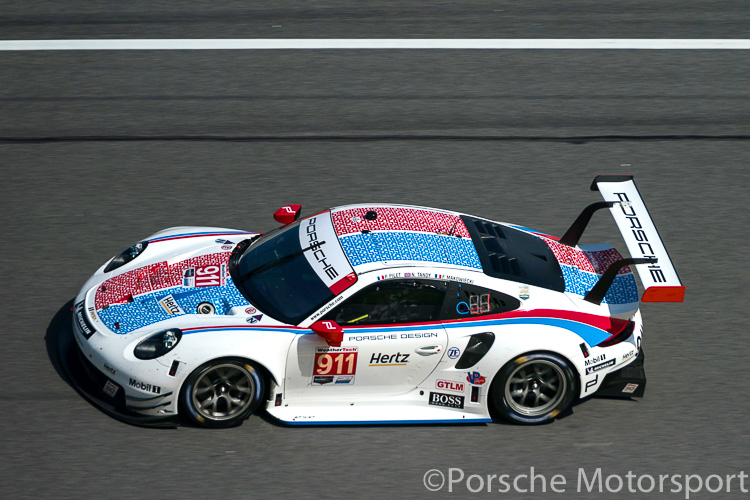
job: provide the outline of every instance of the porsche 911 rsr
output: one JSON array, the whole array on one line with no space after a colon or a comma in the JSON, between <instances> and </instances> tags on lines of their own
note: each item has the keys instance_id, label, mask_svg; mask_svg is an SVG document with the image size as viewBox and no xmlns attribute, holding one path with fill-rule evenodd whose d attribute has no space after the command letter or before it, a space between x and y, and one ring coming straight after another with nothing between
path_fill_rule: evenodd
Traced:
<instances>
[{"instance_id":1,"label":"porsche 911 rsr","mask_svg":"<svg viewBox=\"0 0 750 500\"><path fill-rule=\"evenodd\" d=\"M191 227L169 228L142 240L107 262L86 282L74 302L72 319L76 358L71 375L79 389L96 404L125 421L148 424L180 421L208 427L232 427L260 409L286 424L444 423L487 422L496 417L527 425L550 421L569 408L572 400L598 394L627 397L642 397L645 387L639 293L633 269L637 270L644 289L643 301L682 301L684 289L631 176L598 176L592 185L605 199L586 208L561 238L522 227L450 211L403 205L370 204L342 206L299 219L300 205L283 206L274 216L283 226L264 234L221 228ZM579 240L593 212L608 207L631 254L626 259L610 244L579 245Z\"/></svg>"}]
</instances>

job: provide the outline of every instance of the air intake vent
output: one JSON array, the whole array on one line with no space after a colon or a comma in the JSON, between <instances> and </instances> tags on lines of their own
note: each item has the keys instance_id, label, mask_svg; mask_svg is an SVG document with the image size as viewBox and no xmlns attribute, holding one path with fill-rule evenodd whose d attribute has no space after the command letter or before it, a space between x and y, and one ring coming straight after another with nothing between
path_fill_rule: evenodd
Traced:
<instances>
[{"instance_id":1,"label":"air intake vent","mask_svg":"<svg viewBox=\"0 0 750 500\"><path fill-rule=\"evenodd\" d=\"M550 248L541 238L523 231L489 221L466 216L461 216L476 247L484 273L494 277L542 287L561 292L566 289L560 266Z\"/></svg>"},{"instance_id":2,"label":"air intake vent","mask_svg":"<svg viewBox=\"0 0 750 500\"><path fill-rule=\"evenodd\" d=\"M486 332L484 333L476 334L471 336L466 348L456 364L454 368L461 369L470 368L480 361L489 350L495 339L493 332Z\"/></svg>"}]
</instances>

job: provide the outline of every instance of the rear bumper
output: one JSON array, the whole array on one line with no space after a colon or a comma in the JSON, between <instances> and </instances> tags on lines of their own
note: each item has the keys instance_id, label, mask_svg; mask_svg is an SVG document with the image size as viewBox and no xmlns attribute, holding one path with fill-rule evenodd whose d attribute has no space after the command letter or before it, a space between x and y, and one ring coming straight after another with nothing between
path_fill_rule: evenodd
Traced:
<instances>
[{"instance_id":1,"label":"rear bumper","mask_svg":"<svg viewBox=\"0 0 750 500\"><path fill-rule=\"evenodd\" d=\"M646 384L646 378L644 366L644 353L642 348L633 362L626 366L616 371L607 374L600 387L594 395L599 396L623 398L642 397L644 396Z\"/></svg>"},{"instance_id":2,"label":"rear bumper","mask_svg":"<svg viewBox=\"0 0 750 500\"><path fill-rule=\"evenodd\" d=\"M69 319L63 322L64 326L58 335L58 354L63 369L69 381L78 392L87 400L102 411L119 420L129 424L154 427L174 427L180 424L176 415L160 416L152 416L139 414L127 409L124 388L101 372L83 356L73 337L74 333L70 326L71 322ZM108 395L104 390L106 385L114 395Z\"/></svg>"}]
</instances>

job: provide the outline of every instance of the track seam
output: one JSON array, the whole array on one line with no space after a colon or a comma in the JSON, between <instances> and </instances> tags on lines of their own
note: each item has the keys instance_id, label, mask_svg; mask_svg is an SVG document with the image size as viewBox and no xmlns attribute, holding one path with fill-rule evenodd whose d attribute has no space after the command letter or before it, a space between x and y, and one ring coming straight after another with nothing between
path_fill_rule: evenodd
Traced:
<instances>
[{"instance_id":1,"label":"track seam","mask_svg":"<svg viewBox=\"0 0 750 500\"><path fill-rule=\"evenodd\" d=\"M569 136L494 136L484 135L470 136L443 134L410 135L396 134L383 134L379 135L279 135L275 136L205 135L112 135L66 136L12 137L0 137L0 142L5 144L83 142L281 142L328 141L351 142L404 141L464 141L478 142L482 141L497 142L549 142L582 144L594 142L661 141L744 141L750 139L750 135L595 135Z\"/></svg>"}]
</instances>

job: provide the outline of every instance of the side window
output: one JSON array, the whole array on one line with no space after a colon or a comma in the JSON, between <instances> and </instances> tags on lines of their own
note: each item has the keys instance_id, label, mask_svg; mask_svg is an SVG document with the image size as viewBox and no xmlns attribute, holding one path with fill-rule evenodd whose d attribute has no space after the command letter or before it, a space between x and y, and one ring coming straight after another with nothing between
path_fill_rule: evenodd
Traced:
<instances>
[{"instance_id":1,"label":"side window","mask_svg":"<svg viewBox=\"0 0 750 500\"><path fill-rule=\"evenodd\" d=\"M322 319L335 321L342 326L351 325L368 325L424 322L437 320L444 301L446 286L445 282L428 280L390 280L373 284L353 296L326 314Z\"/></svg>"},{"instance_id":2,"label":"side window","mask_svg":"<svg viewBox=\"0 0 750 500\"><path fill-rule=\"evenodd\" d=\"M441 319L463 319L483 315L496 314L514 310L520 308L520 301L514 297L499 292L474 285L452 282L448 287L446 303L441 315Z\"/></svg>"}]
</instances>

